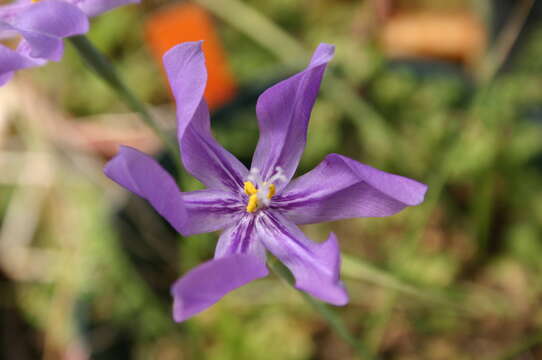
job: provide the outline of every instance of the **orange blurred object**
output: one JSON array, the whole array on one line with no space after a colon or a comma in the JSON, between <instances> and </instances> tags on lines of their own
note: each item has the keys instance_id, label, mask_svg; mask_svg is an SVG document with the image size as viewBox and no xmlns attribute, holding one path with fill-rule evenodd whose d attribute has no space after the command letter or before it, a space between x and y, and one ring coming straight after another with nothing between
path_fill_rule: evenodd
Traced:
<instances>
[{"instance_id":1,"label":"orange blurred object","mask_svg":"<svg viewBox=\"0 0 542 360\"><path fill-rule=\"evenodd\" d=\"M172 47L182 42L204 40L203 49L205 55L208 74L208 81L205 93L205 98L211 109L215 109L225 104L235 96L236 90L236 82L228 65L225 52L221 44L210 15L203 9L197 5L188 3L184 3L177 5L169 6L152 15L146 22L145 29L147 42L156 61L162 67L162 55Z\"/></svg>"},{"instance_id":2,"label":"orange blurred object","mask_svg":"<svg viewBox=\"0 0 542 360\"><path fill-rule=\"evenodd\" d=\"M406 12L398 13L390 18L382 29L381 36L381 42L386 52L393 57L424 57L448 59L470 64L475 63L483 52L486 46L486 33L483 23L475 16L468 12L447 13L434 11L426 11L424 12Z\"/></svg>"}]
</instances>

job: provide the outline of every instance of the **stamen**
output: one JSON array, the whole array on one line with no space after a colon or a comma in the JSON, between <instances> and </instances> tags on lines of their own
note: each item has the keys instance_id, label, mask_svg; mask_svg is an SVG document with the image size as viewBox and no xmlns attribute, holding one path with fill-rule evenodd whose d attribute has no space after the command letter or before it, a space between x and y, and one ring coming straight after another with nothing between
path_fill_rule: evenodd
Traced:
<instances>
[{"instance_id":1,"label":"stamen","mask_svg":"<svg viewBox=\"0 0 542 360\"><path fill-rule=\"evenodd\" d=\"M270 201L271 199L275 194L276 190L276 189L275 185L270 183L269 188L267 196Z\"/></svg>"},{"instance_id":2,"label":"stamen","mask_svg":"<svg viewBox=\"0 0 542 360\"><path fill-rule=\"evenodd\" d=\"M252 182L253 183L257 184L257 185L261 183L261 178L259 174L259 169L257 168L252 168L250 171L248 177L247 175L247 180Z\"/></svg>"},{"instance_id":3,"label":"stamen","mask_svg":"<svg viewBox=\"0 0 542 360\"><path fill-rule=\"evenodd\" d=\"M250 196L256 194L257 192L257 190L254 184L250 181L246 181L245 183L244 181L244 190L246 194Z\"/></svg>"},{"instance_id":4,"label":"stamen","mask_svg":"<svg viewBox=\"0 0 542 360\"><path fill-rule=\"evenodd\" d=\"M270 183L275 183L280 180L282 182L287 182L287 179L282 168L277 166L275 169L275 173L273 175L268 181Z\"/></svg>"},{"instance_id":5,"label":"stamen","mask_svg":"<svg viewBox=\"0 0 542 360\"><path fill-rule=\"evenodd\" d=\"M244 182L244 193L249 196L246 208L246 212L252 213L258 210L258 209L270 206L271 200L276 193L276 187L275 183L280 182L286 182L287 180L281 167L276 167L275 172L269 179L268 181L263 181L260 174L259 169L255 168L251 169L247 177L247 181Z\"/></svg>"},{"instance_id":6,"label":"stamen","mask_svg":"<svg viewBox=\"0 0 542 360\"><path fill-rule=\"evenodd\" d=\"M250 195L248 203L246 207L246 211L250 213L252 213L256 211L258 207L258 195L256 194L252 194L254 195Z\"/></svg>"}]
</instances>

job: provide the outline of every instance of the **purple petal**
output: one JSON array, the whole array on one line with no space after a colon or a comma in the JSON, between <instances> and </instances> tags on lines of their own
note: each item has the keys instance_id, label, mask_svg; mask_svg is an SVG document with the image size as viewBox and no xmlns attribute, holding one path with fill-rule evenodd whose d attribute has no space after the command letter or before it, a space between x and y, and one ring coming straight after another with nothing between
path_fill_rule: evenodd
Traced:
<instances>
[{"instance_id":1,"label":"purple petal","mask_svg":"<svg viewBox=\"0 0 542 360\"><path fill-rule=\"evenodd\" d=\"M118 154L105 165L104 172L111 179L135 194L149 201L156 211L168 221L178 232L183 233L183 225L187 218L187 213L182 198L181 193L172 177L151 157L130 147L122 146Z\"/></svg>"},{"instance_id":2,"label":"purple petal","mask_svg":"<svg viewBox=\"0 0 542 360\"><path fill-rule=\"evenodd\" d=\"M183 162L187 170L209 188L226 190L238 192L243 189L243 181L248 173L246 167L216 142L211 133L208 108L204 100L203 95L207 80L207 75L203 53L201 47L201 42L187 42L176 46L168 51L163 58L164 66L177 103L178 138Z\"/></svg>"},{"instance_id":3,"label":"purple petal","mask_svg":"<svg viewBox=\"0 0 542 360\"><path fill-rule=\"evenodd\" d=\"M258 257L265 261L265 249L260 241L256 236L255 227L256 217L250 214L247 214L239 219L235 224L224 231L220 236L215 252L215 258L219 258L236 254L250 254Z\"/></svg>"},{"instance_id":4,"label":"purple petal","mask_svg":"<svg viewBox=\"0 0 542 360\"><path fill-rule=\"evenodd\" d=\"M87 16L92 17L99 15L104 12L111 10L117 7L123 6L132 3L139 3L139 0L69 0L69 2L73 4L78 6Z\"/></svg>"},{"instance_id":5,"label":"purple petal","mask_svg":"<svg viewBox=\"0 0 542 360\"><path fill-rule=\"evenodd\" d=\"M213 190L205 189L181 194L187 213L187 220L183 226L182 232L184 236L221 230L237 222L241 217L245 210L245 206L238 198L234 197L230 193L219 190Z\"/></svg>"},{"instance_id":6,"label":"purple petal","mask_svg":"<svg viewBox=\"0 0 542 360\"><path fill-rule=\"evenodd\" d=\"M21 5L11 9L12 13L5 13L5 22L0 23L0 28L11 33L18 33L23 36L26 43L21 45L20 48L31 50L24 54L34 58L46 59L57 61L62 57L63 51L63 47L62 38L78 34L84 33L88 31L88 20L85 14L76 7L65 2L53 0L46 0L33 4ZM13 9L18 9L14 13ZM23 52L18 49L17 52Z\"/></svg>"},{"instance_id":7,"label":"purple petal","mask_svg":"<svg viewBox=\"0 0 542 360\"><path fill-rule=\"evenodd\" d=\"M0 44L0 86L5 84L12 76L14 71L35 66L38 66L43 63L34 59L29 58L18 52L4 46Z\"/></svg>"},{"instance_id":8,"label":"purple petal","mask_svg":"<svg viewBox=\"0 0 542 360\"><path fill-rule=\"evenodd\" d=\"M408 206L413 206L422 203L428 186L414 180L382 171L341 155L335 154L330 154L315 169L291 182L280 195L273 199L273 207L277 209L296 224L309 224L348 218L363 217L380 217L393 215Z\"/></svg>"},{"instance_id":9,"label":"purple petal","mask_svg":"<svg viewBox=\"0 0 542 360\"><path fill-rule=\"evenodd\" d=\"M86 33L89 27L87 16L78 8L64 1L50 0L44 0L23 8L25 9L19 13L10 24L15 27L26 31L40 33L61 38Z\"/></svg>"},{"instance_id":10,"label":"purple petal","mask_svg":"<svg viewBox=\"0 0 542 360\"><path fill-rule=\"evenodd\" d=\"M172 287L172 296L174 297L173 318L178 322L184 321L211 306L229 292L259 278L267 276L268 271L264 262L258 257L247 255L239 254L212 260L202 264L193 269L183 277L178 280Z\"/></svg>"},{"instance_id":11,"label":"purple petal","mask_svg":"<svg viewBox=\"0 0 542 360\"><path fill-rule=\"evenodd\" d=\"M1 73L0 71L0 86L2 86L8 82L13 76L13 72Z\"/></svg>"},{"instance_id":12,"label":"purple petal","mask_svg":"<svg viewBox=\"0 0 542 360\"><path fill-rule=\"evenodd\" d=\"M38 33L21 30L18 31L24 38L19 45L17 51L23 52L20 49L29 49L27 56L36 59L45 59L53 61L58 61L63 57L64 47L63 40L60 38Z\"/></svg>"},{"instance_id":13,"label":"purple petal","mask_svg":"<svg viewBox=\"0 0 542 360\"><path fill-rule=\"evenodd\" d=\"M9 22L13 20L18 14L31 4L31 0L18 0L4 5L0 5L0 21Z\"/></svg>"},{"instance_id":14,"label":"purple petal","mask_svg":"<svg viewBox=\"0 0 542 360\"><path fill-rule=\"evenodd\" d=\"M268 89L259 97L256 108L260 131L260 138L252 162L252 168L258 168L263 179L268 179L275 171L276 167L281 167L289 181L295 172L306 143L308 121L315 101L326 66L333 56L335 47L327 44L320 44L316 50L308 67L303 71L290 78L279 83Z\"/></svg>"},{"instance_id":15,"label":"purple petal","mask_svg":"<svg viewBox=\"0 0 542 360\"><path fill-rule=\"evenodd\" d=\"M278 213L268 210L262 215L257 217L256 231L258 237L266 248L284 263L293 274L296 280L295 287L300 289L323 301L336 305L345 305L348 301L348 296L339 278L340 262L340 253L335 235L331 234L326 242L320 244L310 241L297 226Z\"/></svg>"}]
</instances>

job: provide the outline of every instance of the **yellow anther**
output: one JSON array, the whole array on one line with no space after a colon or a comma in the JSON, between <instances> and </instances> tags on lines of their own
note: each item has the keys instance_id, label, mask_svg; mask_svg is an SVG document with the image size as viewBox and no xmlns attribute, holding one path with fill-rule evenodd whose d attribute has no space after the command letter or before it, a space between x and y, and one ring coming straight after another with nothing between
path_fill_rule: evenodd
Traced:
<instances>
[{"instance_id":1,"label":"yellow anther","mask_svg":"<svg viewBox=\"0 0 542 360\"><path fill-rule=\"evenodd\" d=\"M249 181L245 181L247 182L244 182L244 190L247 195L251 196L257 193L257 190L253 183Z\"/></svg>"},{"instance_id":2,"label":"yellow anther","mask_svg":"<svg viewBox=\"0 0 542 360\"><path fill-rule=\"evenodd\" d=\"M246 211L250 213L252 213L256 211L258 207L258 199L257 194L253 194L251 195L250 195L248 203L246 207Z\"/></svg>"},{"instance_id":3,"label":"yellow anther","mask_svg":"<svg viewBox=\"0 0 542 360\"><path fill-rule=\"evenodd\" d=\"M36 3L40 1L41 0L31 0L32 3Z\"/></svg>"},{"instance_id":4,"label":"yellow anther","mask_svg":"<svg viewBox=\"0 0 542 360\"><path fill-rule=\"evenodd\" d=\"M262 206L268 206L269 202L276 192L276 188L274 184L267 185L267 183L259 184L261 186L260 189L256 188L253 182L247 180L244 184L244 191L249 197L246 208L246 212L252 213L258 210ZM262 193L267 189L267 194L265 195ZM266 199L261 196L265 196L268 198Z\"/></svg>"},{"instance_id":5,"label":"yellow anther","mask_svg":"<svg viewBox=\"0 0 542 360\"><path fill-rule=\"evenodd\" d=\"M275 185L274 184L270 184L269 187L269 191L267 195L268 199L270 199L275 195L276 189Z\"/></svg>"}]
</instances>

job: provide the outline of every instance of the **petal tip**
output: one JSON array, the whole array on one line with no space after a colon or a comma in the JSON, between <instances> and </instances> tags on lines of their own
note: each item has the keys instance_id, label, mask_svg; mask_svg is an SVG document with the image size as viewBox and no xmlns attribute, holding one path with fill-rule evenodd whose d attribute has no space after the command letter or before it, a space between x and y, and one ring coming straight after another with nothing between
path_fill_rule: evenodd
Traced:
<instances>
[{"instance_id":1,"label":"petal tip","mask_svg":"<svg viewBox=\"0 0 542 360\"><path fill-rule=\"evenodd\" d=\"M205 64L205 58L202 49L202 41L184 42L173 47L166 52L162 59L163 65L167 75L168 81L177 104L177 132L179 139L183 136L184 132L193 119L199 108L201 112L199 117L204 116L206 110L200 109L202 101L207 81L207 72Z\"/></svg>"},{"instance_id":2,"label":"petal tip","mask_svg":"<svg viewBox=\"0 0 542 360\"><path fill-rule=\"evenodd\" d=\"M174 302L172 312L172 316L175 322L180 323L184 321L189 318L192 314L187 313L183 307L183 305L180 299L176 297L174 297Z\"/></svg>"},{"instance_id":3,"label":"petal tip","mask_svg":"<svg viewBox=\"0 0 542 360\"><path fill-rule=\"evenodd\" d=\"M202 52L203 40L197 40L199 41L183 42L178 44L170 48L163 56L163 62L165 66L170 62L171 58L175 57L176 58L183 55L188 52L192 51L195 55Z\"/></svg>"},{"instance_id":4,"label":"petal tip","mask_svg":"<svg viewBox=\"0 0 542 360\"><path fill-rule=\"evenodd\" d=\"M335 45L327 43L320 43L317 48L317 51L321 51L322 53L326 53L332 56L334 55L335 49Z\"/></svg>"},{"instance_id":5,"label":"petal tip","mask_svg":"<svg viewBox=\"0 0 542 360\"><path fill-rule=\"evenodd\" d=\"M336 291L333 295L327 302L335 306L343 306L347 305L349 301L349 297L347 292L342 283L342 282L339 284L340 290Z\"/></svg>"},{"instance_id":6,"label":"petal tip","mask_svg":"<svg viewBox=\"0 0 542 360\"><path fill-rule=\"evenodd\" d=\"M120 145L117 154L116 154L103 166L103 170L104 174L110 178L112 178L114 170L115 164L123 157L128 153L134 149L128 146L124 145Z\"/></svg>"},{"instance_id":7,"label":"petal tip","mask_svg":"<svg viewBox=\"0 0 542 360\"><path fill-rule=\"evenodd\" d=\"M429 186L412 179L404 178L411 181L409 188L409 193L407 197L409 201L404 202L409 206L416 206L421 204L425 201L425 197Z\"/></svg>"},{"instance_id":8,"label":"petal tip","mask_svg":"<svg viewBox=\"0 0 542 360\"><path fill-rule=\"evenodd\" d=\"M323 64L327 64L334 56L335 50L335 46L330 44L324 43L320 43L316 49L312 57L311 61L311 65L314 66L318 66Z\"/></svg>"},{"instance_id":9,"label":"petal tip","mask_svg":"<svg viewBox=\"0 0 542 360\"><path fill-rule=\"evenodd\" d=\"M184 276L176 281L171 288L171 294L174 298L173 311L173 319L177 322L181 322L205 310L217 302L228 293L252 281L267 275L268 270L265 264L260 258L251 255L237 254L231 256L215 259L202 264L193 269Z\"/></svg>"},{"instance_id":10,"label":"petal tip","mask_svg":"<svg viewBox=\"0 0 542 360\"><path fill-rule=\"evenodd\" d=\"M7 73L0 74L0 87L1 87L8 83L11 79L13 76L13 72L5 72Z\"/></svg>"},{"instance_id":11,"label":"petal tip","mask_svg":"<svg viewBox=\"0 0 542 360\"><path fill-rule=\"evenodd\" d=\"M425 199L428 189L428 185L421 183L419 183L418 198L414 205L419 205L425 201Z\"/></svg>"},{"instance_id":12,"label":"petal tip","mask_svg":"<svg viewBox=\"0 0 542 360\"><path fill-rule=\"evenodd\" d=\"M82 22L80 33L79 34L75 34L73 35L78 35L87 33L90 29L90 24L88 18L84 18L86 19Z\"/></svg>"},{"instance_id":13,"label":"petal tip","mask_svg":"<svg viewBox=\"0 0 542 360\"><path fill-rule=\"evenodd\" d=\"M347 304L349 299L347 292L340 278L340 265L341 261L338 241L335 233L330 233L328 240L320 245L319 251L321 254L320 260L329 272L325 278L314 278L310 279L304 278L297 280L295 287L308 293L321 300L336 306L342 306ZM315 281L319 283L318 286L314 286Z\"/></svg>"},{"instance_id":14,"label":"petal tip","mask_svg":"<svg viewBox=\"0 0 542 360\"><path fill-rule=\"evenodd\" d=\"M322 301L336 306L342 306L346 305L349 301L349 297L347 292L343 284L340 281L336 284L322 284L317 291L314 287L308 287L303 285L299 285L296 283L295 287L300 290L301 290Z\"/></svg>"},{"instance_id":15,"label":"petal tip","mask_svg":"<svg viewBox=\"0 0 542 360\"><path fill-rule=\"evenodd\" d=\"M179 323L183 322L198 314L207 308L203 307L194 306L194 304L190 305L189 301L183 301L183 295L179 294L175 296L175 286L179 286L179 284L182 279L178 279L172 287L171 293L173 298L173 302L172 315L174 322ZM207 305L210 306L214 304L214 303ZM180 292L181 290L177 290Z\"/></svg>"}]
</instances>

